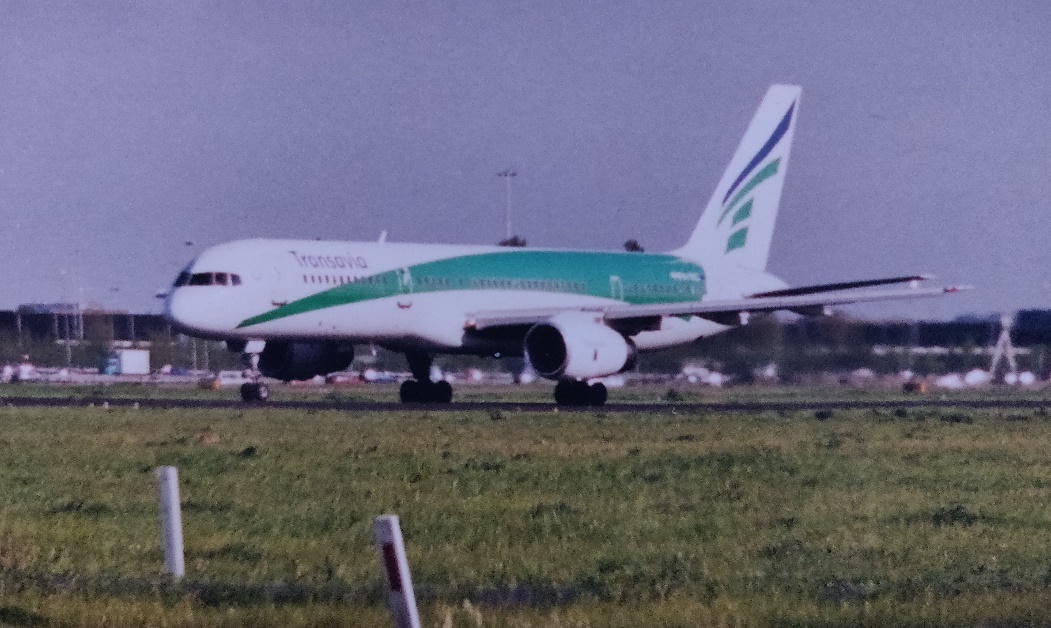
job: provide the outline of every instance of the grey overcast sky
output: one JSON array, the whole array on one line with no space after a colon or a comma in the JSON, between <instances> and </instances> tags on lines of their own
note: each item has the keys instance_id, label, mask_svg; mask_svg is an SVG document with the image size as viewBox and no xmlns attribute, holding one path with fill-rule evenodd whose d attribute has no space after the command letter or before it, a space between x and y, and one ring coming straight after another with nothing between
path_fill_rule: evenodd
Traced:
<instances>
[{"instance_id":1,"label":"grey overcast sky","mask_svg":"<svg viewBox=\"0 0 1051 628\"><path fill-rule=\"evenodd\" d=\"M6 261L0 308L30 302L83 301L95 306L158 312L154 291L164 288L187 260L207 245L245 236L374 239L386 228L392 240L493 244L504 235L504 188L496 172L513 165L514 230L536 246L617 249L630 237L654 251L677 247L692 227L769 83L799 83L805 91L769 269L795 284L930 271L949 283L973 283L979 291L958 298L853 309L867 316L941 318L964 313L1051 306L1051 64L1051 5L1043 0L970 0L869 2L758 0L728 3L595 1L483 2L272 0L230 1L8 0L0 21L0 252Z\"/></svg>"}]
</instances>

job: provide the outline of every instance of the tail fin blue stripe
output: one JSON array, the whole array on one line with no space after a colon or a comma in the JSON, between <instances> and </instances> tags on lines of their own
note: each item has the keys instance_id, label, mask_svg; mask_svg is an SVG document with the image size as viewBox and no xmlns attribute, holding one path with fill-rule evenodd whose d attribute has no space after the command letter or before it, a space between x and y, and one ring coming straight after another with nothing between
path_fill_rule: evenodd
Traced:
<instances>
[{"instance_id":1,"label":"tail fin blue stripe","mask_svg":"<svg viewBox=\"0 0 1051 628\"><path fill-rule=\"evenodd\" d=\"M796 103L793 102L771 136L738 176L725 195L722 203L725 204L735 190L741 183L759 164L764 159L765 159L789 129L794 109Z\"/></svg>"}]
</instances>

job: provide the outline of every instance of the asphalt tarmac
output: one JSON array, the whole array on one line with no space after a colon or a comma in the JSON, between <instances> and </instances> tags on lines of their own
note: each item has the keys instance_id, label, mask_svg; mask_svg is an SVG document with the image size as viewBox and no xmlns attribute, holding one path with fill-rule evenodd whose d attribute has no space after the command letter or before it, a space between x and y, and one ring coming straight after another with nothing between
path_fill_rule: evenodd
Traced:
<instances>
[{"instance_id":1,"label":"asphalt tarmac","mask_svg":"<svg viewBox=\"0 0 1051 628\"><path fill-rule=\"evenodd\" d=\"M445 404L359 401L287 400L272 399L264 403L250 403L234 400L212 399L160 399L117 397L86 397L0 397L0 405L15 407L85 407L186 409L227 409L248 410L269 408L295 410L326 410L350 412L385 412L417 409L433 412L499 411L506 412L595 412L665 414L701 414L719 412L783 412L817 410L832 410L934 408L1001 409L1038 409L1051 407L1051 400L995 398L983 399L960 399L925 397L890 400L806 400L693 403L609 403L600 407L578 406L557 406L552 402L456 402Z\"/></svg>"}]
</instances>

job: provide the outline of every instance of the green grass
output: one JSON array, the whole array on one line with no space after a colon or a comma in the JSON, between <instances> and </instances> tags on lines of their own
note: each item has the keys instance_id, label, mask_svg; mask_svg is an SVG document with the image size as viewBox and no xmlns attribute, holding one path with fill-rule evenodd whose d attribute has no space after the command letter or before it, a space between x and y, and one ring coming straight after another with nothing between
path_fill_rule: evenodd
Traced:
<instances>
[{"instance_id":1,"label":"green grass","mask_svg":"<svg viewBox=\"0 0 1051 628\"><path fill-rule=\"evenodd\" d=\"M653 416L611 413L341 412L0 408L0 625L375 626L388 622L370 526L379 513L400 514L426 626L631 626L764 625L1014 625L1051 623L1051 422L1043 411L894 410L886 410ZM187 583L172 585L161 571L154 468L170 464L179 467L187 552Z\"/></svg>"}]
</instances>

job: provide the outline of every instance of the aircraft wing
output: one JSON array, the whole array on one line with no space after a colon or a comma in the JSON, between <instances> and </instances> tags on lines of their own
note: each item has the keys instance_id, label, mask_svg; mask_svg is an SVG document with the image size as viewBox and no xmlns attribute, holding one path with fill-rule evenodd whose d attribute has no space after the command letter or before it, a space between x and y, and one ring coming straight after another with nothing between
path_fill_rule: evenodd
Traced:
<instances>
[{"instance_id":1,"label":"aircraft wing","mask_svg":"<svg viewBox=\"0 0 1051 628\"><path fill-rule=\"evenodd\" d=\"M916 285L919 281L930 277L920 275L894 278L790 288L761 293L739 299L698 301L638 305L624 304L579 308L607 321L624 321L630 319L652 319L665 316L698 316L722 324L731 325L744 324L749 314L785 310L810 315L826 313L833 306L875 301L933 297L971 289L971 286L950 286L935 288L921 288ZM567 308L537 308L530 310L496 310L475 312L468 316L467 327L480 330L492 327L541 323ZM862 290L858 288L909 282L911 287L879 290Z\"/></svg>"}]
</instances>

